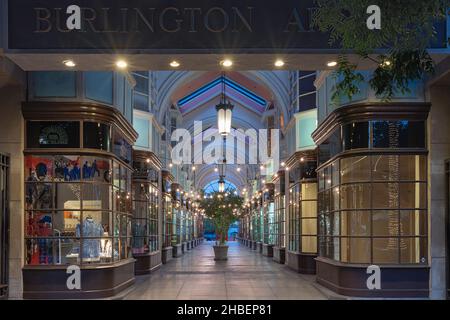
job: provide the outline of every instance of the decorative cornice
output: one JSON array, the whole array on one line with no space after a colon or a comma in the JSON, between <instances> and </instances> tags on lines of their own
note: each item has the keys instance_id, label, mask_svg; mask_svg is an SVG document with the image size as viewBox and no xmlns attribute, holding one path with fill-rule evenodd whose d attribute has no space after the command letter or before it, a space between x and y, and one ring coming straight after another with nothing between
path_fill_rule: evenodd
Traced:
<instances>
[{"instance_id":1,"label":"decorative cornice","mask_svg":"<svg viewBox=\"0 0 450 320\"><path fill-rule=\"evenodd\" d=\"M312 138L317 146L324 141L336 128L343 124L351 122L357 122L375 120L426 120L431 106L431 103L417 102L391 102L387 103L377 102L366 102L343 106L330 113L327 117L312 134Z\"/></svg>"},{"instance_id":2,"label":"decorative cornice","mask_svg":"<svg viewBox=\"0 0 450 320\"><path fill-rule=\"evenodd\" d=\"M115 108L101 104L85 102L54 102L40 101L38 102L26 102L22 103L22 113L25 120L39 120L43 121L48 120L85 120L105 122L118 128L133 145L138 138L138 134L134 129L131 123Z\"/></svg>"},{"instance_id":3,"label":"decorative cornice","mask_svg":"<svg viewBox=\"0 0 450 320\"><path fill-rule=\"evenodd\" d=\"M285 163L288 168L292 168L296 166L301 163L305 162L316 161L317 159L317 148L313 150L303 151L298 151L294 153L291 157L287 159Z\"/></svg>"},{"instance_id":4,"label":"decorative cornice","mask_svg":"<svg viewBox=\"0 0 450 320\"><path fill-rule=\"evenodd\" d=\"M161 170L162 166L162 163L158 157L153 152L149 151L137 150L133 150L133 161L136 161L148 163L153 167L158 170ZM149 160L150 162L146 161Z\"/></svg>"}]
</instances>

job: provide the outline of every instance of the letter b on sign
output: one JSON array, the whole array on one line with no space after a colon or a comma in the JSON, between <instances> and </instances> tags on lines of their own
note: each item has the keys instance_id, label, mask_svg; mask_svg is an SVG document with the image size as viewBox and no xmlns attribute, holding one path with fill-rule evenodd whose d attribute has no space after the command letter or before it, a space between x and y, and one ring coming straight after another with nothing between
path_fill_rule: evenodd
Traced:
<instances>
[{"instance_id":1,"label":"letter b on sign","mask_svg":"<svg viewBox=\"0 0 450 320\"><path fill-rule=\"evenodd\" d=\"M368 289L371 290L377 289L377 290L381 289L381 271L380 267L375 265L370 265L367 269L366 273L370 275L367 280L366 284Z\"/></svg>"}]
</instances>

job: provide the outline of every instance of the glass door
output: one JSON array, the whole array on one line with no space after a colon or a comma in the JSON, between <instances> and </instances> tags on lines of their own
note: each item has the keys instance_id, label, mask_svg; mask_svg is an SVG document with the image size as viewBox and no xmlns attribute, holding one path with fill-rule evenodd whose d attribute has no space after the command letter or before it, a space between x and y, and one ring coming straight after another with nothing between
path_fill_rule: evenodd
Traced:
<instances>
[{"instance_id":1,"label":"glass door","mask_svg":"<svg viewBox=\"0 0 450 320\"><path fill-rule=\"evenodd\" d=\"M9 186L9 157L0 153L0 211L1 209L0 216L0 299L7 297L8 291L8 260L9 256L8 252L9 248Z\"/></svg>"}]
</instances>

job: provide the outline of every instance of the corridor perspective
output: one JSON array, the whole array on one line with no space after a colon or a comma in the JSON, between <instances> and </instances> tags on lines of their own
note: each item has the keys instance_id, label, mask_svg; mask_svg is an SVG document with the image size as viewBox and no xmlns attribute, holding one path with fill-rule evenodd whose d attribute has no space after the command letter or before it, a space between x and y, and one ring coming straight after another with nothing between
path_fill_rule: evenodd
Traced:
<instances>
[{"instance_id":1,"label":"corridor perspective","mask_svg":"<svg viewBox=\"0 0 450 320\"><path fill-rule=\"evenodd\" d=\"M137 277L135 286L125 295L124 299L161 300L273 300L281 299L286 300L290 299L297 300L321 300L329 297L315 281L313 275L303 275L295 272L281 264L273 263L272 259L264 256L236 242L229 242L229 252L227 261L214 261L213 242L205 242L178 259L174 259L153 274Z\"/></svg>"}]
</instances>

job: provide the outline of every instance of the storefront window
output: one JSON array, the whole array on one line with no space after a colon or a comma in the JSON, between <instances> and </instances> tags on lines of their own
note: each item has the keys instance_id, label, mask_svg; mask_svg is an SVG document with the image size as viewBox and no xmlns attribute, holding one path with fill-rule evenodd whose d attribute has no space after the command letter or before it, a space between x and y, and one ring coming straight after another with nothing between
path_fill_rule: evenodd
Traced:
<instances>
[{"instance_id":1,"label":"storefront window","mask_svg":"<svg viewBox=\"0 0 450 320\"><path fill-rule=\"evenodd\" d=\"M351 263L398 264L423 264L427 262L427 206L426 155L399 155L381 154L375 155L345 157L337 160L332 164L319 170L319 231L320 255L335 260ZM332 178L329 184L325 180L330 172Z\"/></svg>"},{"instance_id":2,"label":"storefront window","mask_svg":"<svg viewBox=\"0 0 450 320\"><path fill-rule=\"evenodd\" d=\"M133 238L132 243L132 248L133 254L141 254L158 251L159 250L158 239L158 191L157 186L147 182L141 181L136 181L133 185L133 211L134 213L132 229Z\"/></svg>"},{"instance_id":3,"label":"storefront window","mask_svg":"<svg viewBox=\"0 0 450 320\"><path fill-rule=\"evenodd\" d=\"M275 197L275 225L276 223L274 239L275 237L275 245L281 247L285 247L285 198L284 194L280 194Z\"/></svg>"},{"instance_id":4,"label":"storefront window","mask_svg":"<svg viewBox=\"0 0 450 320\"><path fill-rule=\"evenodd\" d=\"M373 148L425 148L426 143L425 142L425 125L424 121L410 121L405 120L401 121L372 121L373 129Z\"/></svg>"},{"instance_id":5,"label":"storefront window","mask_svg":"<svg viewBox=\"0 0 450 320\"><path fill-rule=\"evenodd\" d=\"M129 257L131 237L131 186L127 184L119 184L117 188L113 188L111 177L111 168L116 165L122 168L127 176L131 176L131 170L111 159L105 157L50 155L26 155L25 160L25 233L26 251L25 260L28 265L102 264L115 262Z\"/></svg>"},{"instance_id":6,"label":"storefront window","mask_svg":"<svg viewBox=\"0 0 450 320\"><path fill-rule=\"evenodd\" d=\"M84 140L83 144L84 148L97 149L107 151L111 151L111 127L105 124L94 122L84 122L83 126L84 134Z\"/></svg>"},{"instance_id":7,"label":"storefront window","mask_svg":"<svg viewBox=\"0 0 450 320\"><path fill-rule=\"evenodd\" d=\"M268 244L271 245L275 244L276 227L275 214L275 206L273 200L274 199L270 199L264 202L264 236L263 238L264 244Z\"/></svg>"},{"instance_id":8,"label":"storefront window","mask_svg":"<svg viewBox=\"0 0 450 320\"><path fill-rule=\"evenodd\" d=\"M171 242L172 246L174 246L178 244L181 244L181 228L182 218L181 213L180 202L177 200L175 200L172 206L172 225L171 236L172 234Z\"/></svg>"},{"instance_id":9,"label":"storefront window","mask_svg":"<svg viewBox=\"0 0 450 320\"><path fill-rule=\"evenodd\" d=\"M36 149L39 148L80 148L80 122L76 121L27 121L27 129L26 131L27 139L26 143L28 148Z\"/></svg>"},{"instance_id":10,"label":"storefront window","mask_svg":"<svg viewBox=\"0 0 450 320\"><path fill-rule=\"evenodd\" d=\"M173 227L172 226L173 220L172 216L173 216L173 207L171 195L167 193L166 192L163 196L163 203L162 201L163 207L163 226L164 224L163 233L163 245L164 247L168 247L172 246L172 231Z\"/></svg>"},{"instance_id":11,"label":"storefront window","mask_svg":"<svg viewBox=\"0 0 450 320\"><path fill-rule=\"evenodd\" d=\"M289 245L288 250L293 252L310 253L317 253L317 184L315 180L306 181L308 180L292 185L290 189L289 210L289 227L290 231L289 236Z\"/></svg>"},{"instance_id":12,"label":"storefront window","mask_svg":"<svg viewBox=\"0 0 450 320\"><path fill-rule=\"evenodd\" d=\"M349 124L343 125L343 150L348 150L362 148L369 148L369 122L355 122Z\"/></svg>"}]
</instances>

